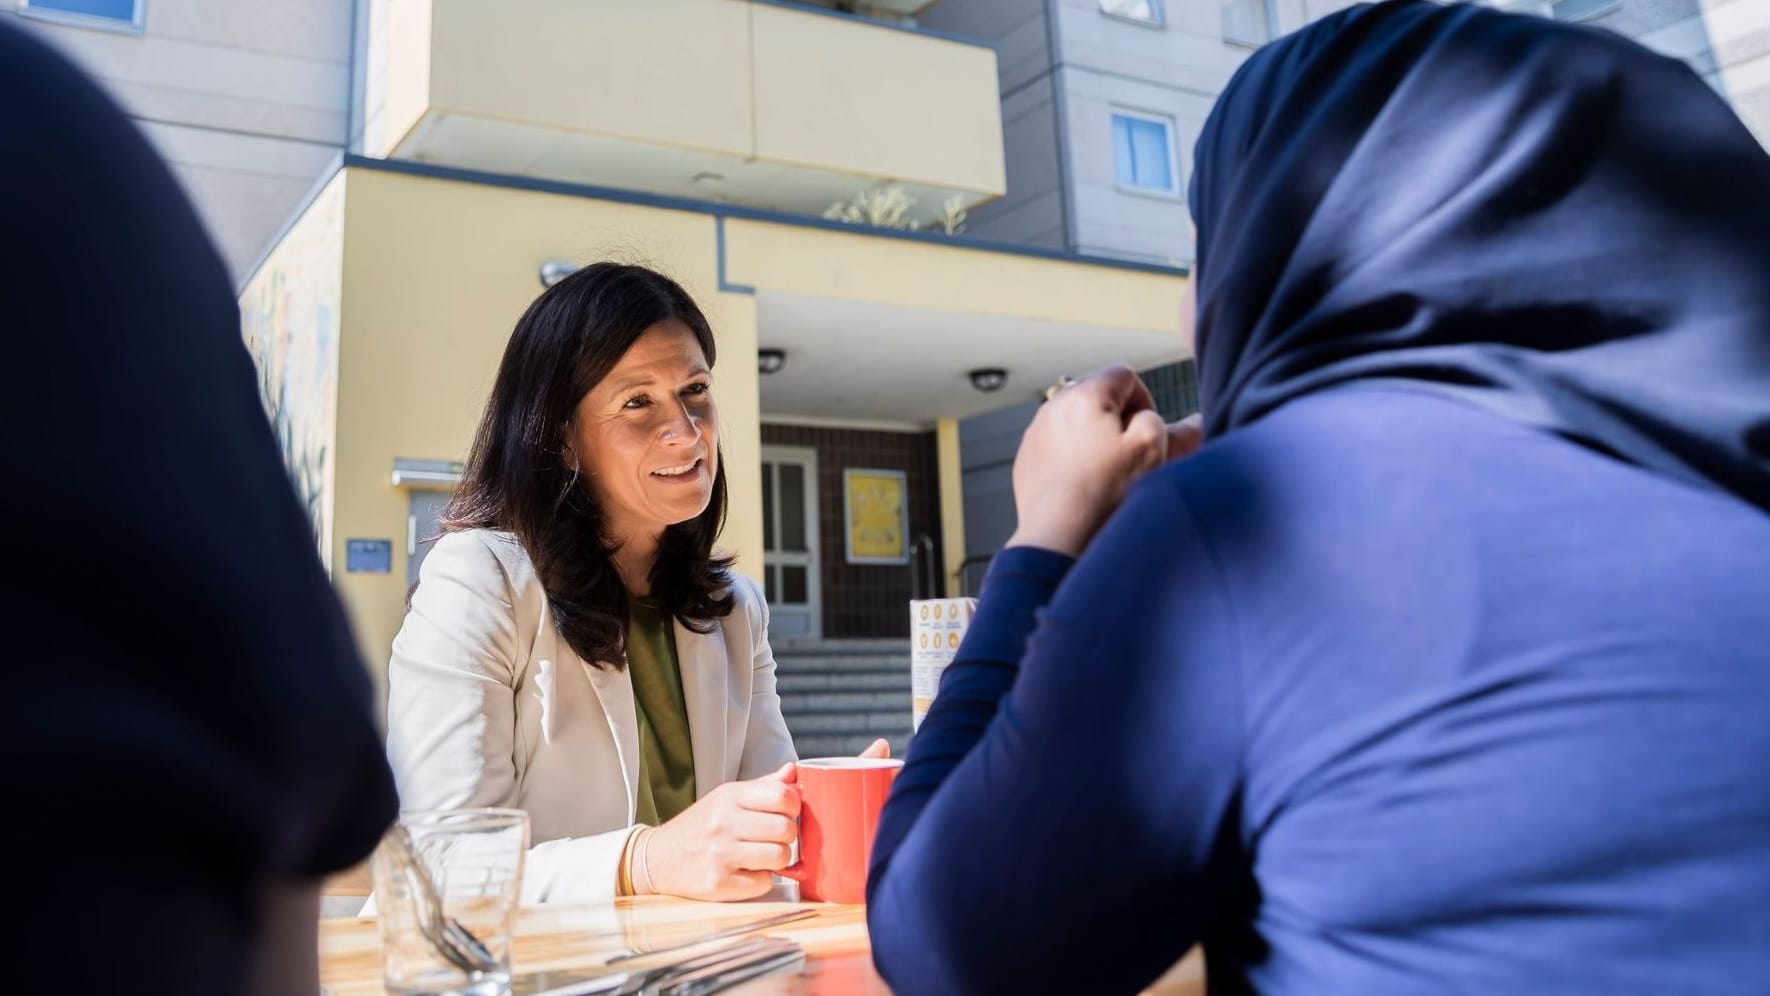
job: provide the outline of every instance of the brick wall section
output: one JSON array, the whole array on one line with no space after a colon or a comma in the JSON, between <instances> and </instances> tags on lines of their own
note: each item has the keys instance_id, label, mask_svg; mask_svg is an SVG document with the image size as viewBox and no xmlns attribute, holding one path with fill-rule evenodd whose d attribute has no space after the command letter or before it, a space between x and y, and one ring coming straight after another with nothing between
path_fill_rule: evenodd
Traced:
<instances>
[{"instance_id":1,"label":"brick wall section","mask_svg":"<svg viewBox=\"0 0 1770 996\"><path fill-rule=\"evenodd\" d=\"M823 635L827 638L908 637L907 603L910 595L910 567L906 565L850 565L845 560L843 471L848 468L901 470L907 473L908 513L911 540L924 533L932 539L937 558L941 549L936 438L934 432L886 432L763 424L762 444L815 448L818 452L818 521L822 594Z\"/></svg>"}]
</instances>

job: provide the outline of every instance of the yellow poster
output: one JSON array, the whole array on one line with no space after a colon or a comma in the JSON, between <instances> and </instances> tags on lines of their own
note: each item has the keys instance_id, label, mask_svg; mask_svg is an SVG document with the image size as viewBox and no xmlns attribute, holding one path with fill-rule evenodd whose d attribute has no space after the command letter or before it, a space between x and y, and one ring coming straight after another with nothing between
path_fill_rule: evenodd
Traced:
<instances>
[{"instance_id":1,"label":"yellow poster","mask_svg":"<svg viewBox=\"0 0 1770 996\"><path fill-rule=\"evenodd\" d=\"M902 471L849 469L845 471L846 547L847 560L851 563L906 563L908 559L906 475Z\"/></svg>"}]
</instances>

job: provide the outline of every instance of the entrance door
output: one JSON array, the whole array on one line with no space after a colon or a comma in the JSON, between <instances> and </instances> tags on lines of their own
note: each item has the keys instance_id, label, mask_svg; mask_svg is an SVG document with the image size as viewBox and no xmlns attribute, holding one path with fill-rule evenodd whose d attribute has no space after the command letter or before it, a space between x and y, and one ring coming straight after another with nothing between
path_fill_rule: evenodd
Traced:
<instances>
[{"instance_id":1,"label":"entrance door","mask_svg":"<svg viewBox=\"0 0 1770 996\"><path fill-rule=\"evenodd\" d=\"M818 519L816 450L808 448L788 447L763 447L764 548L765 590L771 613L770 637L821 637L821 590L818 553Z\"/></svg>"},{"instance_id":2,"label":"entrance door","mask_svg":"<svg viewBox=\"0 0 1770 996\"><path fill-rule=\"evenodd\" d=\"M418 582L420 565L439 535L441 514L453 495L453 491L424 490L415 489L409 492L407 543L408 561L408 588Z\"/></svg>"}]
</instances>

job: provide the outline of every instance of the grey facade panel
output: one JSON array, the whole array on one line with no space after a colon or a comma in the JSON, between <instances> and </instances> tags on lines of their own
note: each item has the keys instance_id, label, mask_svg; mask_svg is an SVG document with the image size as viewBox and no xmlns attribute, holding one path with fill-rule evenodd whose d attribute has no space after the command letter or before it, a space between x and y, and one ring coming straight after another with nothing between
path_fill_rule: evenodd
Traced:
<instances>
[{"instance_id":1,"label":"grey facade panel","mask_svg":"<svg viewBox=\"0 0 1770 996\"><path fill-rule=\"evenodd\" d=\"M1213 0L1169 0L1164 5L1164 23L1155 28L1102 14L1097 0L1056 0L1058 11L1056 64L1066 68L1086 68L1157 86L1194 93L1210 101L1251 51L1244 47L1227 44L1222 39L1222 4Z\"/></svg>"},{"instance_id":2,"label":"grey facade panel","mask_svg":"<svg viewBox=\"0 0 1770 996\"><path fill-rule=\"evenodd\" d=\"M947 0L936 4L917 17L918 24L933 29L991 42L996 46L1001 93L1005 96L1048 72L1052 64L1048 43L1049 33L1046 22L1046 0Z\"/></svg>"},{"instance_id":3,"label":"grey facade panel","mask_svg":"<svg viewBox=\"0 0 1770 996\"><path fill-rule=\"evenodd\" d=\"M971 234L1056 250L1070 249L1062 167L1062 128L1053 83L1052 25L1047 16L1049 0L948 0L929 9L919 20L923 25L991 41L996 45L1001 92L1006 185L1004 196L971 212L966 229Z\"/></svg>"},{"instance_id":4,"label":"grey facade panel","mask_svg":"<svg viewBox=\"0 0 1770 996\"><path fill-rule=\"evenodd\" d=\"M988 557L1001 548L1013 531L1017 522L1012 489L1012 463L1021 439L1041 402L1033 400L961 421L959 425L965 543L966 557L979 559L968 564L963 573L964 587L973 596L978 592Z\"/></svg>"},{"instance_id":5,"label":"grey facade panel","mask_svg":"<svg viewBox=\"0 0 1770 996\"><path fill-rule=\"evenodd\" d=\"M985 566L984 558L1002 548L1017 524L1012 487L1012 464L1022 438L1041 404L1035 400L961 421L959 426L966 558L981 558L966 568L965 578L970 594L977 594ZM1173 421L1198 410L1196 367L1191 359L1141 372L1164 419Z\"/></svg>"},{"instance_id":6,"label":"grey facade panel","mask_svg":"<svg viewBox=\"0 0 1770 996\"><path fill-rule=\"evenodd\" d=\"M1209 97L1077 67L1063 69L1070 148L1070 197L1075 218L1074 238L1078 251L1171 264L1187 264L1193 257L1185 192L1190 173L1192 146L1212 103ZM1175 190L1167 194L1127 190L1117 183L1112 118L1117 111L1160 119L1169 126Z\"/></svg>"},{"instance_id":7,"label":"grey facade panel","mask_svg":"<svg viewBox=\"0 0 1770 996\"><path fill-rule=\"evenodd\" d=\"M1047 75L1007 97L1002 105L1007 185L1005 196L974 211L967 222L968 233L1063 250L1063 212L1059 141L1051 75Z\"/></svg>"},{"instance_id":8,"label":"grey facade panel","mask_svg":"<svg viewBox=\"0 0 1770 996\"><path fill-rule=\"evenodd\" d=\"M1012 463L1022 437L1041 401L1035 398L1026 402L962 420L959 425L961 464L963 472Z\"/></svg>"},{"instance_id":9,"label":"grey facade panel","mask_svg":"<svg viewBox=\"0 0 1770 996\"><path fill-rule=\"evenodd\" d=\"M1009 205L999 201L977 212L967 221L967 233L1017 244L1060 251L1065 250L1060 190L1053 188L1037 197Z\"/></svg>"},{"instance_id":10,"label":"grey facade panel","mask_svg":"<svg viewBox=\"0 0 1770 996\"><path fill-rule=\"evenodd\" d=\"M1590 19L1584 23L1618 32L1634 38L1692 16L1700 16L1704 10L1701 0L1623 0L1613 11Z\"/></svg>"}]
</instances>

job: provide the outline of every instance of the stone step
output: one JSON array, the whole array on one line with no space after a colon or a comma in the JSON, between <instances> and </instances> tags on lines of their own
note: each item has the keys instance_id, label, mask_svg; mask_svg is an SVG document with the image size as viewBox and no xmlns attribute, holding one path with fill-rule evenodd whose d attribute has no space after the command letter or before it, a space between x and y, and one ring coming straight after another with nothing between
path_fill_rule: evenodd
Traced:
<instances>
[{"instance_id":1,"label":"stone step","mask_svg":"<svg viewBox=\"0 0 1770 996\"><path fill-rule=\"evenodd\" d=\"M910 655L906 647L900 654L837 655L818 654L814 655L776 655L777 671L785 673L815 672L887 671L901 669L907 673L910 662Z\"/></svg>"},{"instance_id":2,"label":"stone step","mask_svg":"<svg viewBox=\"0 0 1770 996\"><path fill-rule=\"evenodd\" d=\"M906 681L905 687L895 690L849 690L802 693L789 693L781 695L781 707L790 724L793 717L827 713L887 712L900 711L908 717L911 706L911 694Z\"/></svg>"},{"instance_id":3,"label":"stone step","mask_svg":"<svg viewBox=\"0 0 1770 996\"><path fill-rule=\"evenodd\" d=\"M870 672L776 673L777 690L782 694L830 691L907 691L911 686L911 675L908 666L890 671Z\"/></svg>"},{"instance_id":4,"label":"stone step","mask_svg":"<svg viewBox=\"0 0 1770 996\"><path fill-rule=\"evenodd\" d=\"M821 655L842 656L908 653L908 636L889 638L867 639L812 639L797 637L770 640L771 646L777 656L788 655Z\"/></svg>"},{"instance_id":5,"label":"stone step","mask_svg":"<svg viewBox=\"0 0 1770 996\"><path fill-rule=\"evenodd\" d=\"M876 735L813 734L794 738L795 750L800 758L853 756L870 746ZM907 728L903 733L885 736L891 746L892 757L902 758L907 749L910 737Z\"/></svg>"},{"instance_id":6,"label":"stone step","mask_svg":"<svg viewBox=\"0 0 1770 996\"><path fill-rule=\"evenodd\" d=\"M912 721L908 704L901 710L886 710L826 713L807 713L786 717L789 732L796 737L813 734L840 734L890 736L909 730Z\"/></svg>"}]
</instances>

